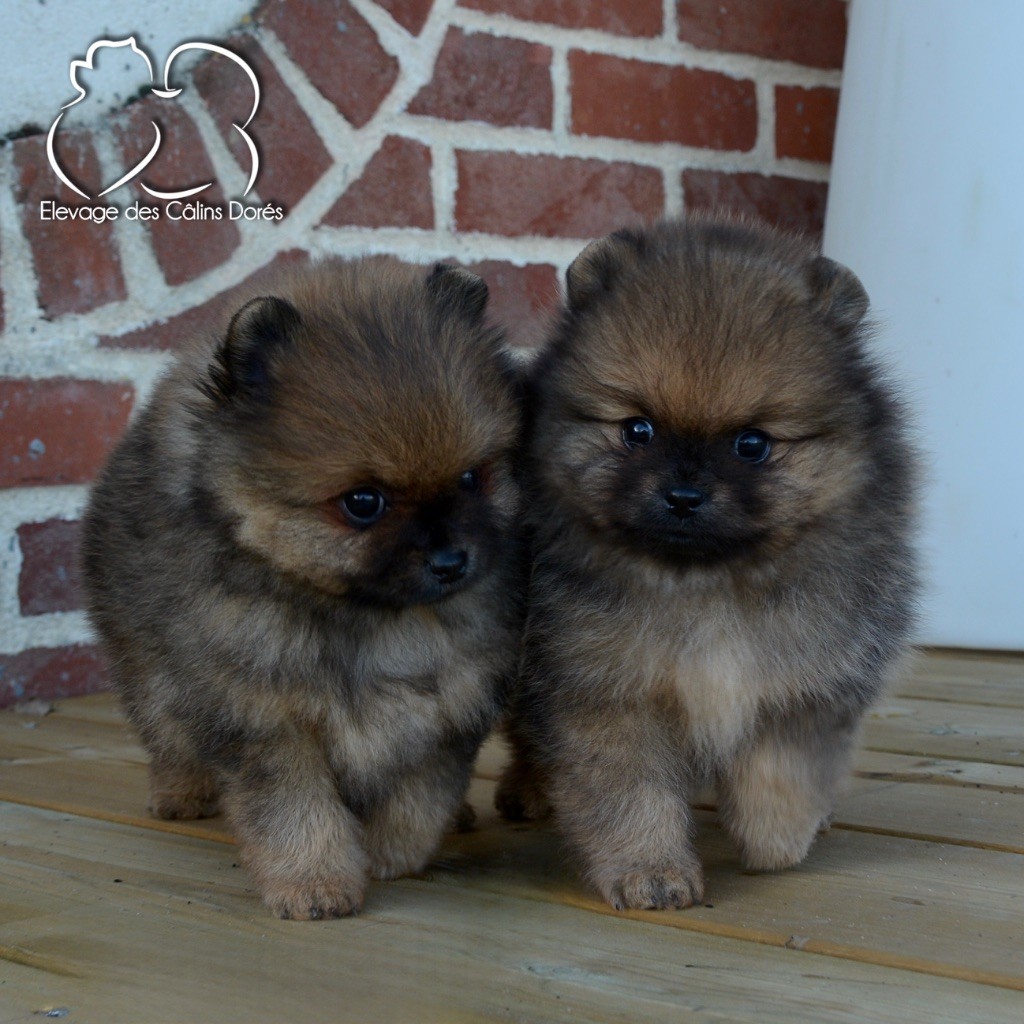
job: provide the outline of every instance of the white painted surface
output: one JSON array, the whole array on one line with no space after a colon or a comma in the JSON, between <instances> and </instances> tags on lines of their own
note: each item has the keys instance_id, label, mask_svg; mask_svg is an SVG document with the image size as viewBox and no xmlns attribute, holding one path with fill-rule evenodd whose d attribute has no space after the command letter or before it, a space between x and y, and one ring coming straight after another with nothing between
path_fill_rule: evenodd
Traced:
<instances>
[{"instance_id":1,"label":"white painted surface","mask_svg":"<svg viewBox=\"0 0 1024 1024\"><path fill-rule=\"evenodd\" d=\"M1019 72L1024 6L1019 0L853 0L825 235L825 252L852 267L865 283L883 327L879 342L910 384L922 440L931 460L924 516L928 593L923 639L930 643L999 648L1024 648L1024 160L1024 79Z\"/></svg>"},{"instance_id":2,"label":"white painted surface","mask_svg":"<svg viewBox=\"0 0 1024 1024\"><path fill-rule=\"evenodd\" d=\"M0 136L30 123L47 129L62 105L77 95L69 80L70 61L84 57L90 44L100 39L120 40L133 35L150 54L158 80L165 58L178 43L197 39L218 40L234 28L253 6L253 0L161 0L144 3L131 0L5 0L0 38L0 68L4 69L0 94ZM82 124L120 105L148 83L145 63L124 50L102 52L93 73L86 74L89 97L75 108L74 119Z\"/></svg>"}]
</instances>

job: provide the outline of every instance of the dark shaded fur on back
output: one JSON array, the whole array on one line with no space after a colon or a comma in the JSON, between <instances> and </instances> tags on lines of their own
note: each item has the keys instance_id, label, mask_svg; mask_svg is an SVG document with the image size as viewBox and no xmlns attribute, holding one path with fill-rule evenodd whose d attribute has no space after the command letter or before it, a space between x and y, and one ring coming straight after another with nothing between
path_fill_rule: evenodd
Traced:
<instances>
[{"instance_id":1,"label":"dark shaded fur on back","mask_svg":"<svg viewBox=\"0 0 1024 1024\"><path fill-rule=\"evenodd\" d=\"M499 806L511 817L542 812L547 802L601 893L616 906L684 906L701 897L701 869L690 844L687 798L708 781L717 784L722 817L751 868L779 868L803 859L818 825L828 819L862 712L901 661L914 620L918 576L912 543L917 462L896 391L868 352L867 296L851 272L819 256L809 243L760 226L716 219L692 219L614 235L590 246L570 268L564 320L531 372L525 504L534 553L523 670L510 731L517 753L499 790ZM770 435L773 445L763 465L746 464L735 455L736 438L750 428ZM640 417L653 424L653 440L631 448L623 443L623 422ZM699 506L691 515L676 516L665 499L672 487L692 488Z\"/></svg>"},{"instance_id":2,"label":"dark shaded fur on back","mask_svg":"<svg viewBox=\"0 0 1024 1024\"><path fill-rule=\"evenodd\" d=\"M477 749L498 713L517 646L521 612L516 518L519 500L509 464L519 429L518 406L500 335L482 322L487 289L479 279L453 268L420 271L377 259L348 264L336 260L303 268L242 307L216 337L183 353L135 420L93 491L84 526L83 560L90 615L111 664L115 686L150 753L154 813L169 818L213 813L219 800L232 821L262 894L278 915L297 917L333 916L358 910L368 874L386 878L421 869L458 811ZM387 495L387 514L364 530L347 521L339 496L369 485ZM440 582L428 567L433 551L463 549L468 565L464 579ZM470 488L461 474L479 470Z\"/></svg>"}]
</instances>

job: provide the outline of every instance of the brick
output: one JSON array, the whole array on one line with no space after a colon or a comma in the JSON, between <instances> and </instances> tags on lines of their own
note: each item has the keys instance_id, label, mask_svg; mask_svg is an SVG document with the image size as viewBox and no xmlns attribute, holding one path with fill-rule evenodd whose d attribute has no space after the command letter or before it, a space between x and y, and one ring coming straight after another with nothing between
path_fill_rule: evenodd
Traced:
<instances>
[{"instance_id":1,"label":"brick","mask_svg":"<svg viewBox=\"0 0 1024 1024\"><path fill-rule=\"evenodd\" d=\"M432 116L449 120L474 120L501 126L519 126L549 128L552 122L553 99L550 69L552 49L543 45L480 33L466 33L459 29L449 29L436 63L432 80L418 93L408 107L409 113Z\"/></svg>"},{"instance_id":2,"label":"brick","mask_svg":"<svg viewBox=\"0 0 1024 1024\"><path fill-rule=\"evenodd\" d=\"M13 654L0 654L0 707L35 698L58 699L89 694L109 689L109 682L98 650L94 645L79 644L55 648L35 648Z\"/></svg>"},{"instance_id":3,"label":"brick","mask_svg":"<svg viewBox=\"0 0 1024 1024\"><path fill-rule=\"evenodd\" d=\"M250 275L241 282L197 306L192 307L175 316L159 319L151 323L120 335L109 335L99 338L101 347L155 350L174 350L200 335L205 335L220 330L235 311L243 295L249 296L261 281L271 279L280 270L308 258L306 252L292 249L279 254L266 266Z\"/></svg>"},{"instance_id":4,"label":"brick","mask_svg":"<svg viewBox=\"0 0 1024 1024\"><path fill-rule=\"evenodd\" d=\"M115 128L125 167L132 166L148 153L154 137L153 122L160 126L161 144L157 155L141 176L140 181L161 192L179 191L209 182L213 185L185 203L200 203L206 206L224 206L225 198L196 126L183 108L174 101L149 97L126 108ZM171 219L168 215L168 202L155 199L139 187L138 181L132 185L132 192L142 205L158 207L159 219L146 221L155 254L168 284L177 285L199 276L224 262L240 244L240 235L236 225L224 215L222 220ZM182 201L170 209L180 217Z\"/></svg>"},{"instance_id":5,"label":"brick","mask_svg":"<svg viewBox=\"0 0 1024 1024\"><path fill-rule=\"evenodd\" d=\"M15 196L21 207L22 228L30 244L38 281L38 300L45 317L49 319L72 313L83 313L126 297L126 288L115 244L112 224L77 220L45 221L40 220L40 200L51 199L68 206L100 205L106 201L84 200L61 183L47 161L44 137L34 136L15 141L13 145L16 174ZM70 177L89 192L101 191L100 167L90 138L86 132L71 132L58 137L55 148L62 165Z\"/></svg>"},{"instance_id":6,"label":"brick","mask_svg":"<svg viewBox=\"0 0 1024 1024\"><path fill-rule=\"evenodd\" d=\"M413 35L419 35L429 15L433 5L433 0L376 0L378 6L387 10L395 21Z\"/></svg>"},{"instance_id":7,"label":"brick","mask_svg":"<svg viewBox=\"0 0 1024 1024\"><path fill-rule=\"evenodd\" d=\"M428 229L434 227L431 179L431 154L428 147L417 141L396 136L391 136L385 139L360 176L326 214L323 223L333 226L352 225L367 227L410 227Z\"/></svg>"},{"instance_id":8,"label":"brick","mask_svg":"<svg viewBox=\"0 0 1024 1024\"><path fill-rule=\"evenodd\" d=\"M398 62L382 48L372 28L346 0L267 0L257 14L257 20L275 32L297 64L301 66L314 86L357 128L369 121L398 77Z\"/></svg>"},{"instance_id":9,"label":"brick","mask_svg":"<svg viewBox=\"0 0 1024 1024\"><path fill-rule=\"evenodd\" d=\"M776 154L780 157L792 157L821 162L830 162L837 118L839 95L838 89L820 87L807 89L799 87L777 86L775 90L776 120Z\"/></svg>"},{"instance_id":10,"label":"brick","mask_svg":"<svg viewBox=\"0 0 1024 1024\"><path fill-rule=\"evenodd\" d=\"M755 145L757 133L756 91L752 80L734 79L717 72L659 64L573 50L569 56L572 99L572 131L582 135L603 136L649 142L674 142L713 149L747 151Z\"/></svg>"},{"instance_id":11,"label":"brick","mask_svg":"<svg viewBox=\"0 0 1024 1024\"><path fill-rule=\"evenodd\" d=\"M841 68L843 61L846 32L846 3L842 0L677 0L678 35L680 39L703 49L733 51L820 68Z\"/></svg>"},{"instance_id":12,"label":"brick","mask_svg":"<svg viewBox=\"0 0 1024 1024\"><path fill-rule=\"evenodd\" d=\"M682 176L686 210L726 211L735 214L758 217L782 229L820 237L823 231L828 185L824 183L779 176L770 176L754 173L730 173L707 170L686 170Z\"/></svg>"},{"instance_id":13,"label":"brick","mask_svg":"<svg viewBox=\"0 0 1024 1024\"><path fill-rule=\"evenodd\" d=\"M504 15L528 21L552 24L568 28L600 30L621 35L648 37L659 34L662 30L663 16L661 0L461 0L461 5L490 13Z\"/></svg>"},{"instance_id":14,"label":"brick","mask_svg":"<svg viewBox=\"0 0 1024 1024\"><path fill-rule=\"evenodd\" d=\"M260 106L248 130L260 153L260 167L255 187L263 201L282 204L287 208L296 204L331 166L331 158L310 121L303 112L267 56L251 36L237 35L228 42L253 68L261 84ZM232 126L235 121L244 121L251 109L252 99L250 82L234 62L215 54L200 62L194 72L194 81L241 167L248 171L251 159L245 143Z\"/></svg>"},{"instance_id":15,"label":"brick","mask_svg":"<svg viewBox=\"0 0 1024 1024\"><path fill-rule=\"evenodd\" d=\"M456 222L459 230L490 232L507 236L532 235L584 238L602 235L619 226L658 216L663 212L664 196L662 177L658 170L629 163L493 152L457 152L458 190L456 201Z\"/></svg>"},{"instance_id":16,"label":"brick","mask_svg":"<svg viewBox=\"0 0 1024 1024\"><path fill-rule=\"evenodd\" d=\"M79 522L54 519L43 522L22 524L16 531L22 556L22 562L18 585L19 602L21 614L26 616L76 610L82 607L78 562Z\"/></svg>"},{"instance_id":17,"label":"brick","mask_svg":"<svg viewBox=\"0 0 1024 1024\"><path fill-rule=\"evenodd\" d=\"M87 482L97 474L108 454L125 429L134 399L134 391L130 384L54 378L42 380L0 379L0 487L45 484L70 484Z\"/></svg>"},{"instance_id":18,"label":"brick","mask_svg":"<svg viewBox=\"0 0 1024 1024\"><path fill-rule=\"evenodd\" d=\"M483 261L466 268L486 279L489 289L488 315L492 321L506 330L509 341L514 345L527 346L538 344L546 335L559 295L558 268L548 264L533 264L521 267L502 261Z\"/></svg>"}]
</instances>

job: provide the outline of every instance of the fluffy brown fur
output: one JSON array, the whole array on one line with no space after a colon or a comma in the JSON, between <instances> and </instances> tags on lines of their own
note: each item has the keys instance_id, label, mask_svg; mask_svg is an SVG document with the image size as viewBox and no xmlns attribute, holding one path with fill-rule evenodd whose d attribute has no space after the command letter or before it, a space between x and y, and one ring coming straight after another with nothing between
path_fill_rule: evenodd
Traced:
<instances>
[{"instance_id":1,"label":"fluffy brown fur","mask_svg":"<svg viewBox=\"0 0 1024 1024\"><path fill-rule=\"evenodd\" d=\"M170 370L123 440L93 491L84 527L84 561L90 616L109 658L117 691L151 755L152 812L162 818L193 818L225 810L264 900L278 916L302 919L345 915L359 910L368 876L389 878L421 870L460 811L474 757L498 710L518 640L519 604L514 523L519 499L508 465L519 427L518 404L498 333L483 323L487 286L468 272L439 265L430 273L383 261L310 265L240 308L217 343L197 346Z\"/></svg>"},{"instance_id":2,"label":"fluffy brown fur","mask_svg":"<svg viewBox=\"0 0 1024 1024\"><path fill-rule=\"evenodd\" d=\"M618 233L588 247L568 269L568 303L560 329L534 368L528 441L528 522L535 550L522 677L511 728L516 754L499 787L498 805L508 817L541 815L548 804L600 893L617 908L685 907L703 898L703 875L691 841L690 796L709 781L717 786L721 818L750 869L778 870L800 862L831 813L861 716L905 651L918 584L911 542L915 460L895 393L865 350L867 296L855 276L797 239L760 227L715 220L691 220Z\"/></svg>"}]
</instances>

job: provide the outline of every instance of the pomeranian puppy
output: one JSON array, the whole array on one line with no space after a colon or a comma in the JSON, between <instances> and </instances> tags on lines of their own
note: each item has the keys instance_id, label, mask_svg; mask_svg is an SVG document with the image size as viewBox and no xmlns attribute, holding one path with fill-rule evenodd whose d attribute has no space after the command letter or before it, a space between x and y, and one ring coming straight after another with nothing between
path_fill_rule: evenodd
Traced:
<instances>
[{"instance_id":1,"label":"pomeranian puppy","mask_svg":"<svg viewBox=\"0 0 1024 1024\"><path fill-rule=\"evenodd\" d=\"M478 747L494 722L517 657L522 612L515 535L518 494L509 467L520 419L514 375L506 363L500 332L484 324L487 285L469 272L444 265L421 271L388 261L333 262L306 267L240 307L218 340L196 346L170 370L115 452L92 494L84 525L84 570L91 619L110 662L115 687L150 756L151 811L160 818L194 818L225 811L262 898L278 916L297 919L336 917L359 911L368 877L389 878L421 871L458 815Z\"/></svg>"},{"instance_id":2,"label":"pomeranian puppy","mask_svg":"<svg viewBox=\"0 0 1024 1024\"><path fill-rule=\"evenodd\" d=\"M855 276L799 239L756 226L708 218L618 232L589 246L569 268L563 322L532 372L527 448L526 520L534 548L522 673L510 730L515 753L498 789L498 806L508 818L539 816L548 804L594 885L615 908L682 908L701 900L705 882L692 844L689 798L706 783L717 787L720 816L749 869L774 870L800 863L818 830L827 826L863 712L902 657L913 622L917 579L912 543L916 459L895 392L866 350L868 297Z\"/></svg>"}]
</instances>

